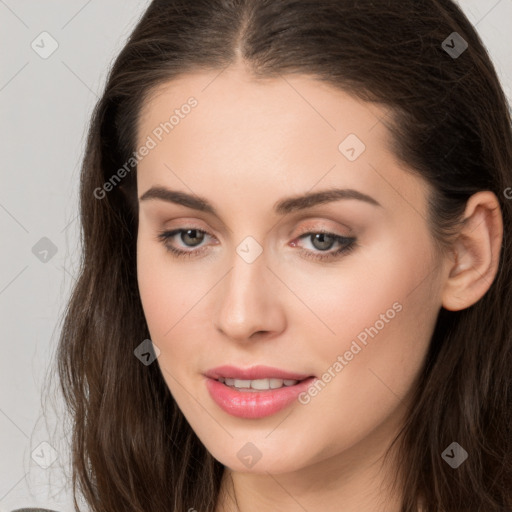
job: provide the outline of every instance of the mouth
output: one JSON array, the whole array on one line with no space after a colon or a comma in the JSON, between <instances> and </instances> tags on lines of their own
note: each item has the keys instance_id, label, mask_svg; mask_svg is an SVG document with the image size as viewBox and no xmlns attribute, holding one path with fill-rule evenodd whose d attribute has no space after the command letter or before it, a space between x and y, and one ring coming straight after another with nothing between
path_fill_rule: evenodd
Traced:
<instances>
[{"instance_id":1,"label":"mouth","mask_svg":"<svg viewBox=\"0 0 512 512\"><path fill-rule=\"evenodd\" d=\"M305 373L298 373L263 365L258 365L247 368L242 368L229 365L223 365L209 370L203 374L207 377L216 380L224 379L221 381L228 385L236 385L238 387L253 387L247 385L247 381L256 383L254 389L272 389L271 384L277 387L284 385L292 385L290 381L302 381L312 376ZM239 385L236 384L236 380L246 384ZM270 387L262 388L258 388L258 386L268 385Z\"/></svg>"},{"instance_id":2,"label":"mouth","mask_svg":"<svg viewBox=\"0 0 512 512\"><path fill-rule=\"evenodd\" d=\"M292 405L302 393L307 392L309 386L315 381L316 377L311 375L293 373L275 368L263 366L257 366L247 369L243 369L230 366L223 366L211 370L204 375L206 387L212 399L219 407L232 416L247 419L257 419L272 415Z\"/></svg>"},{"instance_id":3,"label":"mouth","mask_svg":"<svg viewBox=\"0 0 512 512\"><path fill-rule=\"evenodd\" d=\"M293 379L268 378L249 380L219 377L217 381L237 391L254 392L266 391L286 387L294 386L310 377L298 380Z\"/></svg>"}]
</instances>

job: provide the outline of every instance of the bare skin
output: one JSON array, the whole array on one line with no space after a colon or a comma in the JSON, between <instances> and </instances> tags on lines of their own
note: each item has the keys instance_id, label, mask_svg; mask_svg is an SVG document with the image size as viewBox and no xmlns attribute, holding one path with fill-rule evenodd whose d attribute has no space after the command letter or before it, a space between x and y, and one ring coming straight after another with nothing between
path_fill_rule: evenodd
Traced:
<instances>
[{"instance_id":1,"label":"bare skin","mask_svg":"<svg viewBox=\"0 0 512 512\"><path fill-rule=\"evenodd\" d=\"M384 109L363 102L306 76L295 76L261 82L254 81L241 66L222 71L187 74L165 85L145 103L138 130L139 146L165 118L193 95L199 103L137 165L138 197L158 185L205 198L215 207L217 215L158 199L141 199L137 249L139 290L152 339L160 351L158 362L167 385L194 431L214 457L226 466L217 512L294 511L352 512L399 511L400 494L389 491L396 468L392 458L383 463L382 456L399 428L410 403L410 392L423 365L439 309L464 310L484 296L496 274L503 227L497 198L491 192L478 192L468 202L460 239L446 255L436 251L427 222L428 183L407 171L392 153ZM257 419L236 418L219 408L206 390L204 372L223 363L246 368L260 363L321 378L331 367L331 379L307 404L297 402L273 415ZM352 198L335 200L278 216L272 206L284 198L333 188L352 189L372 197L379 205ZM323 261L313 258L343 247L334 238L327 250L310 234L322 231L357 239L354 249ZM249 264L236 250L250 235L263 252ZM236 454L250 441L262 457L250 468ZM338 145L351 133L366 145L362 153L340 150ZM378 332L350 359L344 356L372 325ZM157 238L158 233L180 228L185 231L164 242ZM165 245L196 254L190 257L177 257ZM346 363L340 372L332 369L340 354ZM188 228L205 231L204 237L186 236Z\"/></svg>"}]
</instances>

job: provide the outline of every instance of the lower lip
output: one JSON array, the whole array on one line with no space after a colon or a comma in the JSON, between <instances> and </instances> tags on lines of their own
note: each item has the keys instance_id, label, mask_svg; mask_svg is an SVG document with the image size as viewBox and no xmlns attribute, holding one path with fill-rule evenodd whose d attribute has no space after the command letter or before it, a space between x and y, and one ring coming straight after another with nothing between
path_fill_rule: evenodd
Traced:
<instances>
[{"instance_id":1,"label":"lower lip","mask_svg":"<svg viewBox=\"0 0 512 512\"><path fill-rule=\"evenodd\" d=\"M315 379L315 377L310 377L292 386L284 386L280 388L261 391L239 391L220 382L211 378L206 378L206 386L212 398L219 407L229 414L236 417L248 419L254 419L269 416L278 412L291 404L301 393L306 391L309 386Z\"/></svg>"}]
</instances>

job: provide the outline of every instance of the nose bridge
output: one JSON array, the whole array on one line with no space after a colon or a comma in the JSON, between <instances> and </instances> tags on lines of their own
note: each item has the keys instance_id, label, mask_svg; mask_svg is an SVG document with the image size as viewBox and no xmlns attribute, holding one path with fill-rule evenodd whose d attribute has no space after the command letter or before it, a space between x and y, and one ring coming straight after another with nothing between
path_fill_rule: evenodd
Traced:
<instances>
[{"instance_id":1,"label":"nose bridge","mask_svg":"<svg viewBox=\"0 0 512 512\"><path fill-rule=\"evenodd\" d=\"M265 294L265 288L266 278L264 274L268 271L265 264L266 260L262 248L257 256L254 243L241 242L237 247L232 258L232 269L226 279L223 302L230 312L230 316L235 317L242 314L247 316L246 308L250 308L251 311L255 312L257 307L257 303Z\"/></svg>"},{"instance_id":2,"label":"nose bridge","mask_svg":"<svg viewBox=\"0 0 512 512\"><path fill-rule=\"evenodd\" d=\"M276 319L278 315L277 294L271 287L269 280L271 273L267 267L268 259L263 248L255 238L247 236L236 248L231 261L231 271L226 275L222 288L216 322L219 329L223 331L225 335L235 339L245 339L250 337L253 332L272 330L277 328Z\"/></svg>"}]
</instances>

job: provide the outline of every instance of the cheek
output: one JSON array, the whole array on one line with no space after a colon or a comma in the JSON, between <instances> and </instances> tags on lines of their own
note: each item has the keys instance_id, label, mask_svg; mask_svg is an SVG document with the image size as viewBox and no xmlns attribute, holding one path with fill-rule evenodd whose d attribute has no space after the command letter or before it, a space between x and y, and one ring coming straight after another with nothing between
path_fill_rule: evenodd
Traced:
<instances>
[{"instance_id":1,"label":"cheek","mask_svg":"<svg viewBox=\"0 0 512 512\"><path fill-rule=\"evenodd\" d=\"M166 336L170 337L173 328L192 306L199 301L205 280L197 276L193 277L178 271L179 267L174 265L171 257L163 247L153 241L147 240L142 234L137 241L137 275L139 291L144 312L150 332L155 339L163 340Z\"/></svg>"},{"instance_id":2,"label":"cheek","mask_svg":"<svg viewBox=\"0 0 512 512\"><path fill-rule=\"evenodd\" d=\"M323 342L311 345L321 358L349 349L352 340L358 339L363 347L365 340L381 340L389 336L391 344L397 338L411 337L410 327L417 331L429 310L428 303L436 300L431 288L431 280L427 277L434 264L430 254L429 239L416 237L414 244L406 243L407 236L402 240L384 237L344 258L334 267L311 266L310 271L298 271L290 265L280 271L284 282L293 283L293 291L310 312L302 307L301 320L294 322L298 329L309 331L309 335L301 335L296 338L311 341L321 338ZM306 314L309 321L304 321ZM298 319L298 308L295 313Z\"/></svg>"},{"instance_id":3,"label":"cheek","mask_svg":"<svg viewBox=\"0 0 512 512\"><path fill-rule=\"evenodd\" d=\"M408 394L424 362L439 309L431 272L433 264L428 255L428 245L422 247L416 247L381 253L387 256L372 260L372 266L364 264L355 275L349 274L336 282L331 282L330 288L325 284L323 298L311 304L335 335L323 328L324 335L318 336L318 324L304 333L305 321L302 325L302 338L306 337L310 343L301 347L305 355L315 360L320 383L301 399L304 406L300 420L307 422L309 418L322 418L321 422L315 421L316 435L327 443L320 457L355 444L388 419L391 426L397 419L396 408L407 403Z\"/></svg>"},{"instance_id":4,"label":"cheek","mask_svg":"<svg viewBox=\"0 0 512 512\"><path fill-rule=\"evenodd\" d=\"M176 297L176 294L169 293L169 289L165 284L165 277L160 270L159 265L152 264L150 258L146 257L144 249L138 252L138 263L137 270L139 291L144 312L145 317L151 334L154 341L161 338L171 325L172 317L172 312L176 310L173 303L169 303L170 297Z\"/></svg>"},{"instance_id":5,"label":"cheek","mask_svg":"<svg viewBox=\"0 0 512 512\"><path fill-rule=\"evenodd\" d=\"M223 272L213 272L209 273L202 271L201 263L176 263L163 247L141 237L137 244L137 273L139 292L143 309L151 339L161 351L158 361L169 387L176 391L173 379L169 380L169 374L179 376L181 381L187 372L194 372L198 362L198 356L205 352L205 340L211 338L205 331L205 326L212 325L211 310L206 306L209 294Z\"/></svg>"},{"instance_id":6,"label":"cheek","mask_svg":"<svg viewBox=\"0 0 512 512\"><path fill-rule=\"evenodd\" d=\"M440 304L434 270L436 263L432 256L429 238L415 236L414 243L409 244L395 240L388 242L383 241L360 255L354 254L341 265L337 275L326 276L319 272L315 282L315 293L311 292L312 277L301 276L296 289L311 310L317 313L322 322L313 318L309 321L298 321L291 324L296 326L295 338L304 341L298 350L315 362L318 377L323 380L331 391L320 391L326 399L348 404L355 410L372 403L378 409L386 403L388 408L399 397L405 397L422 366L434 328Z\"/></svg>"},{"instance_id":7,"label":"cheek","mask_svg":"<svg viewBox=\"0 0 512 512\"><path fill-rule=\"evenodd\" d=\"M423 364L434 328L440 305L436 290L435 262L431 256L428 238L411 245L391 244L386 248L382 247L381 256L369 256L372 261L357 262L362 266L339 284L340 292L330 294L330 300L325 301L325 319L337 336L324 336L325 344L321 345L318 354L323 361L326 371L342 356L343 362L332 387L332 397L338 396L349 401L354 409L366 409L369 403L384 414L386 407L396 406L398 400L405 397Z\"/></svg>"}]
</instances>

